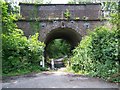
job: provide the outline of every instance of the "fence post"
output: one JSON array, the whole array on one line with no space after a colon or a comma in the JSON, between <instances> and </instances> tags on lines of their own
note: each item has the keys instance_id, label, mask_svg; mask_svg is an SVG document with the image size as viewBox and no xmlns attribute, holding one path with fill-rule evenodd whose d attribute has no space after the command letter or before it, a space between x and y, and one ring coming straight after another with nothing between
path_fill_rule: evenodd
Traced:
<instances>
[{"instance_id":1,"label":"fence post","mask_svg":"<svg viewBox=\"0 0 120 90\"><path fill-rule=\"evenodd\" d=\"M44 56L43 58L42 56L42 66L44 69L45 65Z\"/></svg>"},{"instance_id":2,"label":"fence post","mask_svg":"<svg viewBox=\"0 0 120 90\"><path fill-rule=\"evenodd\" d=\"M51 64L53 70L54 68L54 61L55 60L51 59Z\"/></svg>"}]
</instances>

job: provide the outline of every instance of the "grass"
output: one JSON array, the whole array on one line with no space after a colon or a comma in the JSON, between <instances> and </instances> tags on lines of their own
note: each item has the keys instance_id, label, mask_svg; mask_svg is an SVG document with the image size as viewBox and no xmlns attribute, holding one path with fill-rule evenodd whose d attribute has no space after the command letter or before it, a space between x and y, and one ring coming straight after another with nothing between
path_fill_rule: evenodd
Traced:
<instances>
[{"instance_id":1,"label":"grass","mask_svg":"<svg viewBox=\"0 0 120 90\"><path fill-rule=\"evenodd\" d=\"M88 77L88 72L87 72L83 71L85 72L79 70L79 72L75 72L72 68L73 67L67 66L65 71L67 72L76 74L81 75L87 75Z\"/></svg>"},{"instance_id":2,"label":"grass","mask_svg":"<svg viewBox=\"0 0 120 90\"><path fill-rule=\"evenodd\" d=\"M48 69L47 68L43 68L38 66L32 66L32 67L28 69L28 68L23 69L19 69L15 71L12 71L8 73L2 73L2 75L3 77L16 76L28 74L33 73L39 73L43 71L47 71Z\"/></svg>"}]
</instances>

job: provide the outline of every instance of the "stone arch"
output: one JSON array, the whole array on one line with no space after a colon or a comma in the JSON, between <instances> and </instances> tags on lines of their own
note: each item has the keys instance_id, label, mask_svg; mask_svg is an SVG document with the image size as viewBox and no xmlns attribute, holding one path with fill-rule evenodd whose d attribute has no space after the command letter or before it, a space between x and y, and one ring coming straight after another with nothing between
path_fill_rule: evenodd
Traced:
<instances>
[{"instance_id":1,"label":"stone arch","mask_svg":"<svg viewBox=\"0 0 120 90\"><path fill-rule=\"evenodd\" d=\"M46 45L50 42L55 39L60 39L58 38L64 39L70 42L70 43L73 47L76 46L81 39L82 37L77 31L71 28L62 28L60 27L52 30L48 33L47 33L45 41L44 41Z\"/></svg>"},{"instance_id":2,"label":"stone arch","mask_svg":"<svg viewBox=\"0 0 120 90\"><path fill-rule=\"evenodd\" d=\"M71 28L63 28L59 27L59 28L54 29L49 32L46 36L46 38L44 42L45 42L46 46L47 48L47 46L52 40L57 39L63 39L68 41L71 45L71 49L73 49L76 45L77 47L77 44L81 41L82 37L77 31ZM45 59L46 57L46 53L47 55L46 51L46 47L45 50Z\"/></svg>"}]
</instances>

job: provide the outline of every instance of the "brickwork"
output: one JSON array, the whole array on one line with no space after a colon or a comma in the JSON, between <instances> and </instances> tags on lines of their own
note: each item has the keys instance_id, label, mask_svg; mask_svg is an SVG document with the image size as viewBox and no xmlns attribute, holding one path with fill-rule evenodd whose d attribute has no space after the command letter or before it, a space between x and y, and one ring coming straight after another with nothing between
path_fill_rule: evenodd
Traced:
<instances>
[{"instance_id":1,"label":"brickwork","mask_svg":"<svg viewBox=\"0 0 120 90\"><path fill-rule=\"evenodd\" d=\"M38 3L38 5L30 4L20 4L21 8L21 13L23 17L28 19L32 18L36 18L45 19L51 18L49 19L61 19L65 18L64 16L64 12L66 12L66 10L70 10L69 11L71 14L71 19L73 19L77 18L81 19L85 16L89 18L90 19L98 19L100 17L101 13L100 9L101 10L100 4L76 4L78 5L72 4L56 4L58 5L54 4L43 4L39 5Z\"/></svg>"},{"instance_id":2,"label":"brickwork","mask_svg":"<svg viewBox=\"0 0 120 90\"><path fill-rule=\"evenodd\" d=\"M95 27L100 25L104 22L99 19L101 15L100 9L101 10L100 4L76 4L78 5L72 4L36 4L38 5L32 4L25 4L21 3L20 6L21 10L20 12L22 16L22 19L17 22L18 27L22 29L24 32L26 36L28 36L34 34L35 32L39 32L39 40L47 43L51 40L57 38L64 38L72 41L70 42L74 44L75 44L81 40L81 36L82 37L87 34L87 29L93 30ZM64 13L67 11L65 10L69 10L70 14L70 18L69 19L65 18ZM63 35L60 35L61 34Z\"/></svg>"}]
</instances>

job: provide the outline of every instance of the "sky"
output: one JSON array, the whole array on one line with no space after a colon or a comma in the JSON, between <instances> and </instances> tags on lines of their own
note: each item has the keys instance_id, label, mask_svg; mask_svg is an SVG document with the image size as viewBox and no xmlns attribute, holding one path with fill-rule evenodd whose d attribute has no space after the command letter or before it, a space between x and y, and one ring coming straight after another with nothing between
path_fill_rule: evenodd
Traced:
<instances>
[{"instance_id":1,"label":"sky","mask_svg":"<svg viewBox=\"0 0 120 90\"><path fill-rule=\"evenodd\" d=\"M64 4L68 2L70 0L52 0L52 3L57 4ZM46 1L48 0L44 0Z\"/></svg>"},{"instance_id":2,"label":"sky","mask_svg":"<svg viewBox=\"0 0 120 90\"><path fill-rule=\"evenodd\" d=\"M44 0L44 2L52 1L50 2L53 4L64 4L68 3L69 0ZM10 1L17 2L20 1L18 2L27 1L31 1L29 0L7 0L5 1L12 2ZM34 1L35 0L33 0L33 1Z\"/></svg>"},{"instance_id":3,"label":"sky","mask_svg":"<svg viewBox=\"0 0 120 90\"><path fill-rule=\"evenodd\" d=\"M51 1L52 4L66 4L69 3L67 2L71 0L45 0L43 1L46 2ZM32 1L30 0L5 0L7 1L11 1L9 2L14 1L16 2L17 1L21 2L24 1ZM118 0L89 0L92 1L120 1ZM86 1L88 0L84 0L82 1ZM36 0L31 0L34 1Z\"/></svg>"}]
</instances>

